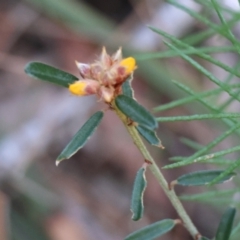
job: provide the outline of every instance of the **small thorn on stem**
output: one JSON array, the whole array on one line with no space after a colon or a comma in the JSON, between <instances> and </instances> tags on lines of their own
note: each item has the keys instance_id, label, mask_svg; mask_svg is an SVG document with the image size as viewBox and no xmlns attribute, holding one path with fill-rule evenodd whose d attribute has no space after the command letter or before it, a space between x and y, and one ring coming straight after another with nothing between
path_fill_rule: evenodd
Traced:
<instances>
[{"instance_id":1,"label":"small thorn on stem","mask_svg":"<svg viewBox=\"0 0 240 240\"><path fill-rule=\"evenodd\" d=\"M108 104L109 108L108 109L112 110L116 110L115 109L112 104L113 103L110 103Z\"/></svg>"},{"instance_id":2,"label":"small thorn on stem","mask_svg":"<svg viewBox=\"0 0 240 240\"><path fill-rule=\"evenodd\" d=\"M202 236L201 235L199 232L197 235L196 233L195 240L200 240Z\"/></svg>"},{"instance_id":3,"label":"small thorn on stem","mask_svg":"<svg viewBox=\"0 0 240 240\"><path fill-rule=\"evenodd\" d=\"M152 162L149 160L146 159L143 161L149 165L152 165Z\"/></svg>"},{"instance_id":4,"label":"small thorn on stem","mask_svg":"<svg viewBox=\"0 0 240 240\"><path fill-rule=\"evenodd\" d=\"M170 191L173 190L174 186L178 183L177 182L176 180L173 181L168 184L168 186Z\"/></svg>"},{"instance_id":5,"label":"small thorn on stem","mask_svg":"<svg viewBox=\"0 0 240 240\"><path fill-rule=\"evenodd\" d=\"M139 123L135 122L131 119L127 117L127 125L130 126L137 126L138 124Z\"/></svg>"},{"instance_id":6,"label":"small thorn on stem","mask_svg":"<svg viewBox=\"0 0 240 240\"><path fill-rule=\"evenodd\" d=\"M183 221L180 219L175 219L174 221L176 225L179 224L183 225Z\"/></svg>"},{"instance_id":7,"label":"small thorn on stem","mask_svg":"<svg viewBox=\"0 0 240 240\"><path fill-rule=\"evenodd\" d=\"M165 148L161 143L158 147L162 149L166 149Z\"/></svg>"}]
</instances>

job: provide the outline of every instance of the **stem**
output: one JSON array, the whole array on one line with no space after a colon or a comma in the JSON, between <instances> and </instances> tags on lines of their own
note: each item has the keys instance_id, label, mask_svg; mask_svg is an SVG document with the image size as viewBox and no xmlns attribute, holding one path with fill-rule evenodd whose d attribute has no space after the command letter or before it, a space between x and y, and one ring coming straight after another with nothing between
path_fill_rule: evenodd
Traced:
<instances>
[{"instance_id":1,"label":"stem","mask_svg":"<svg viewBox=\"0 0 240 240\"><path fill-rule=\"evenodd\" d=\"M117 114L124 124L132 138L135 144L142 154L145 160L147 160L151 162L151 164L149 164L149 168L156 178L158 182L171 202L173 206L182 220L186 228L193 237L194 239L198 239L200 235L198 231L188 215L178 197L175 192L173 188L171 189L170 189L167 181L152 157L148 151L135 127L136 126L130 125L128 123L128 119L116 106L114 102L114 108Z\"/></svg>"}]
</instances>

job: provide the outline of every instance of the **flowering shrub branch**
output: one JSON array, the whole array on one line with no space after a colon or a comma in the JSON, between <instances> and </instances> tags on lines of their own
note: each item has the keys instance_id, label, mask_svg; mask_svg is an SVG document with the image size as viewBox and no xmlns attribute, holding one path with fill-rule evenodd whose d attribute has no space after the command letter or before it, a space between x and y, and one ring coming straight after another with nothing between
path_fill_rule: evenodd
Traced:
<instances>
[{"instance_id":1,"label":"flowering shrub branch","mask_svg":"<svg viewBox=\"0 0 240 240\"><path fill-rule=\"evenodd\" d=\"M138 220L142 217L144 209L143 199L144 191L147 185L147 181L145 175L146 170L150 169L180 217L180 219L167 219L157 222L127 236L124 240L150 240L160 236L174 228L175 224L182 224L189 232L195 240L208 240L200 235L173 189L176 184L186 186L210 184L214 179L219 178L216 183L221 183L230 179L235 175L232 171L222 177L223 171L216 170L210 171L203 171L186 174L173 181L168 183L144 144L141 137L145 138L149 143L163 149L162 143L155 133L158 126L156 119L142 106L134 99L131 81L133 73L136 68L136 60L132 57L122 58L122 52L121 47L116 53L111 56L107 53L105 48L103 48L101 55L94 63L88 64L76 62L78 68L80 73L80 79L74 76L61 70L55 68L42 63L33 62L27 65L25 69L26 73L39 79L60 85L69 89L72 94L79 96L83 96L95 94L99 100L105 102L116 113L123 123L143 157L143 164L137 174L134 185L131 208L133 215L132 220ZM57 165L63 160L69 158L85 145L88 139L94 132L100 123L104 115L104 111L98 111L89 118L89 119L75 135L56 160ZM219 238L215 240L227 240L231 231L232 224L236 209L232 208L225 213L224 220L221 221L217 236L224 236L224 238Z\"/></svg>"}]
</instances>

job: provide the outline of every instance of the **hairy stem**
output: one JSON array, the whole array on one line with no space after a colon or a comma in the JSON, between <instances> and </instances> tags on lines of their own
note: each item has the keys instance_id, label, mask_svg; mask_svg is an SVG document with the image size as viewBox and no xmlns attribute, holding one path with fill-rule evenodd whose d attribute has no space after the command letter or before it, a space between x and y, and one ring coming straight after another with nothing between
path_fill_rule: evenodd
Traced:
<instances>
[{"instance_id":1,"label":"hairy stem","mask_svg":"<svg viewBox=\"0 0 240 240\"><path fill-rule=\"evenodd\" d=\"M146 160L152 163L149 164L149 168L156 178L158 182L164 191L171 202L173 206L182 220L186 228L193 237L194 239L198 239L200 235L198 231L192 222L175 192L174 189L170 189L167 181L152 157L148 151L135 127L136 126L130 125L128 124L128 120L126 116L117 108L115 104L114 105L114 109L119 117L122 121L127 129L133 140L135 144L142 154L145 160Z\"/></svg>"}]
</instances>

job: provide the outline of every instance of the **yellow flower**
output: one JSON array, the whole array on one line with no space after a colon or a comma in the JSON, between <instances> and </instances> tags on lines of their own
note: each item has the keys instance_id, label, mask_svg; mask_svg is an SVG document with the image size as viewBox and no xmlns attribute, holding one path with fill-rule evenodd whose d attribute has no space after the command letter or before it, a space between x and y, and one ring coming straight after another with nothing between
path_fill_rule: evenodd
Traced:
<instances>
[{"instance_id":1,"label":"yellow flower","mask_svg":"<svg viewBox=\"0 0 240 240\"><path fill-rule=\"evenodd\" d=\"M72 84L70 84L69 89L70 92L75 95L84 96L88 95L95 94L97 93L98 89L100 86L98 82L93 80L80 80L78 81L77 81Z\"/></svg>"},{"instance_id":2,"label":"yellow flower","mask_svg":"<svg viewBox=\"0 0 240 240\"><path fill-rule=\"evenodd\" d=\"M135 70L136 66L136 62L134 58L133 57L129 57L124 59L120 62L120 65L124 67L126 70L125 70L127 75L129 75Z\"/></svg>"},{"instance_id":3,"label":"yellow flower","mask_svg":"<svg viewBox=\"0 0 240 240\"><path fill-rule=\"evenodd\" d=\"M130 57L122 59L122 52L121 48L114 54L112 56L108 55L104 47L98 60L91 64L88 64L76 62L78 68L80 72L81 79L80 79L69 86L69 90L72 94L82 96L93 94L95 94L101 99L107 103L110 103L117 95L121 93L121 85L125 82L129 75L131 75L136 68L136 62L134 58Z\"/></svg>"}]
</instances>

